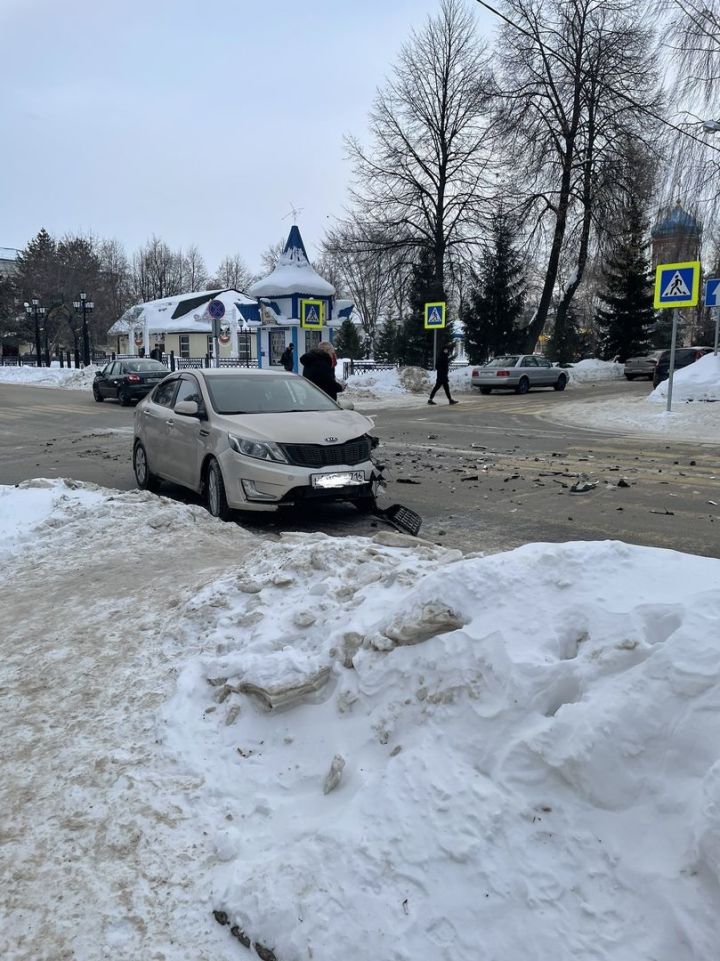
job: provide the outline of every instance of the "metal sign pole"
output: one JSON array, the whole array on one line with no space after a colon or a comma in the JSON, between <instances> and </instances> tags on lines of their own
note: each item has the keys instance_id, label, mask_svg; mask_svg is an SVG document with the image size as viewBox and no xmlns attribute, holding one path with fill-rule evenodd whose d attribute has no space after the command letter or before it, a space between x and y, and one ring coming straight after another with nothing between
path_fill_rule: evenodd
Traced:
<instances>
[{"instance_id":1,"label":"metal sign pole","mask_svg":"<svg viewBox=\"0 0 720 961\"><path fill-rule=\"evenodd\" d=\"M714 354L716 357L718 353L719 344L720 326L720 308L714 308L715 322Z\"/></svg>"},{"instance_id":2,"label":"metal sign pole","mask_svg":"<svg viewBox=\"0 0 720 961\"><path fill-rule=\"evenodd\" d=\"M435 369L437 362L437 329L435 329L433 333L433 369Z\"/></svg>"},{"instance_id":3,"label":"metal sign pole","mask_svg":"<svg viewBox=\"0 0 720 961\"><path fill-rule=\"evenodd\" d=\"M672 310L672 331L670 357L668 385L667 400L666 410L670 413L672 402L673 382L675 366L676 342L677 337L678 315L678 309Z\"/></svg>"}]
</instances>

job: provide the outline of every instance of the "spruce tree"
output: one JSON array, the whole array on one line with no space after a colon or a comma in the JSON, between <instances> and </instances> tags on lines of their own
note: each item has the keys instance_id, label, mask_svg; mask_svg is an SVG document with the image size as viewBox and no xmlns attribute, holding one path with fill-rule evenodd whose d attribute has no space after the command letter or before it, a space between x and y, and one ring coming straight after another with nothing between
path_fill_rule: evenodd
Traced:
<instances>
[{"instance_id":1,"label":"spruce tree","mask_svg":"<svg viewBox=\"0 0 720 961\"><path fill-rule=\"evenodd\" d=\"M387 319L380 330L376 340L375 359L385 363L397 363L399 350L398 340L399 336L398 323L393 319Z\"/></svg>"},{"instance_id":2,"label":"spruce tree","mask_svg":"<svg viewBox=\"0 0 720 961\"><path fill-rule=\"evenodd\" d=\"M431 249L423 249L412 271L412 280L409 298L410 311L399 337L399 361L406 366L416 366L428 369L432 366L434 331L425 330L425 303L446 302L443 284L436 280L434 255ZM452 343L452 325L446 320L446 328L437 331L438 352L446 341Z\"/></svg>"},{"instance_id":3,"label":"spruce tree","mask_svg":"<svg viewBox=\"0 0 720 961\"><path fill-rule=\"evenodd\" d=\"M471 363L482 363L492 355L498 355L519 349L522 336L518 329L518 322L523 309L525 290L525 273L523 261L515 246L515 229L513 223L502 211L493 216L490 240L483 249L479 270L473 273L468 301L463 311L466 352Z\"/></svg>"},{"instance_id":4,"label":"spruce tree","mask_svg":"<svg viewBox=\"0 0 720 961\"><path fill-rule=\"evenodd\" d=\"M581 350L582 338L579 328L579 321L574 304L571 303L565 316L564 323L561 328L555 327L549 339L547 346L547 356L553 361L561 365L566 364L576 359Z\"/></svg>"},{"instance_id":5,"label":"spruce tree","mask_svg":"<svg viewBox=\"0 0 720 961\"><path fill-rule=\"evenodd\" d=\"M651 342L651 335L656 319L653 304L653 290L647 253L646 234L647 227L638 198L630 197L623 221L622 230L610 250L603 274L602 291L598 297L604 306L598 310L596 320L600 333L600 351L604 359L618 357L622 363L629 357L647 351Z\"/></svg>"},{"instance_id":6,"label":"spruce tree","mask_svg":"<svg viewBox=\"0 0 720 961\"><path fill-rule=\"evenodd\" d=\"M364 354L363 347L356 325L347 317L342 323L334 339L334 346L337 356L341 358L349 358L354 360L362 358Z\"/></svg>"}]
</instances>

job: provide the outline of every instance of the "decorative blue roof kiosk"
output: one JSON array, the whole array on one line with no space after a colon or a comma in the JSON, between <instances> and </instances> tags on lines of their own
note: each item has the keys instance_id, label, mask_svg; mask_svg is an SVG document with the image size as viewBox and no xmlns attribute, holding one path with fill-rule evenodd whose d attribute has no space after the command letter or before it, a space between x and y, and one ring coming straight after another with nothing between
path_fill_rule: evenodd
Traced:
<instances>
[{"instance_id":1,"label":"decorative blue roof kiosk","mask_svg":"<svg viewBox=\"0 0 720 961\"><path fill-rule=\"evenodd\" d=\"M258 363L260 367L279 367L281 355L289 343L294 344L294 365L297 372L299 357L322 340L332 340L334 330L346 319L351 317L353 306L352 301L336 299L334 286L320 276L311 265L298 226L292 225L284 250L275 267L268 276L251 285L246 293L258 299L261 325L256 334L258 341Z\"/></svg>"}]
</instances>

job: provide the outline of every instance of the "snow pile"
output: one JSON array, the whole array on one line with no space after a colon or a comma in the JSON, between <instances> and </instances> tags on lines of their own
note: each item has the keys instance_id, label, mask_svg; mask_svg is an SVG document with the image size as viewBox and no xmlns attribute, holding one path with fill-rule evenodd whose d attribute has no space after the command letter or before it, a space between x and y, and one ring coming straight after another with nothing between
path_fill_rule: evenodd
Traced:
<instances>
[{"instance_id":1,"label":"snow pile","mask_svg":"<svg viewBox=\"0 0 720 961\"><path fill-rule=\"evenodd\" d=\"M164 497L38 480L0 491L0 527L4 553L0 579L6 613L0 645L0 686L6 696L0 800L6 832L1 957L54 957L228 961L243 955L235 939L250 939L261 957L296 959L571 961L704 961L715 956L720 906L720 561L614 542L532 545L502 555L470 557L383 531L372 540L296 534L268 542ZM156 562L141 563L151 541Z\"/></svg>"},{"instance_id":2,"label":"snow pile","mask_svg":"<svg viewBox=\"0 0 720 961\"><path fill-rule=\"evenodd\" d=\"M606 401L574 402L555 406L544 414L554 421L572 424L587 428L616 433L647 434L661 436L668 440L720 444L720 411L714 404L686 404L673 402L673 410L669 413L657 404L648 404L646 396L629 396Z\"/></svg>"},{"instance_id":3,"label":"snow pile","mask_svg":"<svg viewBox=\"0 0 720 961\"><path fill-rule=\"evenodd\" d=\"M687 366L676 371L673 380L673 402L712 401L720 401L720 354L716 355L709 353ZM656 403L666 403L667 399L668 381L664 380L651 394L648 399Z\"/></svg>"},{"instance_id":4,"label":"snow pile","mask_svg":"<svg viewBox=\"0 0 720 961\"><path fill-rule=\"evenodd\" d=\"M420 399L425 400L435 381L435 371L425 371L420 368L408 367L357 373L349 377L346 381L349 399L370 400L391 400L396 407L398 402L406 401L407 406L415 406ZM468 366L451 370L449 380L452 393L470 392L472 388L470 380L472 367Z\"/></svg>"},{"instance_id":5,"label":"snow pile","mask_svg":"<svg viewBox=\"0 0 720 961\"><path fill-rule=\"evenodd\" d=\"M582 360L574 364L566 371L570 376L570 384L589 383L621 379L624 377L624 366L618 363L591 358Z\"/></svg>"},{"instance_id":6,"label":"snow pile","mask_svg":"<svg viewBox=\"0 0 720 961\"><path fill-rule=\"evenodd\" d=\"M504 555L462 560L423 546L402 554L369 542L296 537L203 590L177 624L179 633L191 641L203 633L205 653L190 660L166 713L166 746L176 752L190 781L208 787L195 794L199 821L215 852L200 883L214 909L238 932L284 959L398 959L543 961L708 959L717 947L720 894L720 561L615 543L528 546Z\"/></svg>"},{"instance_id":7,"label":"snow pile","mask_svg":"<svg viewBox=\"0 0 720 961\"><path fill-rule=\"evenodd\" d=\"M85 390L91 389L95 374L100 368L94 365L78 369L65 367L61 369L56 361L50 368L44 367L38 368L31 366L10 366L0 365L0 383L24 384L36 386Z\"/></svg>"}]
</instances>

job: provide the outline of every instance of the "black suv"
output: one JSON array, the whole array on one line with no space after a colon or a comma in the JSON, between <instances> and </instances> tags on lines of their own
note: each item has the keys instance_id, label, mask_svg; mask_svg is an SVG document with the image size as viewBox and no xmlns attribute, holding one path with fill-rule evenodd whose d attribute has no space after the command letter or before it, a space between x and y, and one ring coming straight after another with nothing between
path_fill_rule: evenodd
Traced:
<instances>
[{"instance_id":1,"label":"black suv","mask_svg":"<svg viewBox=\"0 0 720 961\"><path fill-rule=\"evenodd\" d=\"M676 348L675 355L675 370L685 367L698 360L706 354L712 352L713 348L709 347L686 347ZM653 380L653 387L657 387L661 382L667 379L669 375L670 355L670 350L665 350L660 354L654 371Z\"/></svg>"}]
</instances>

